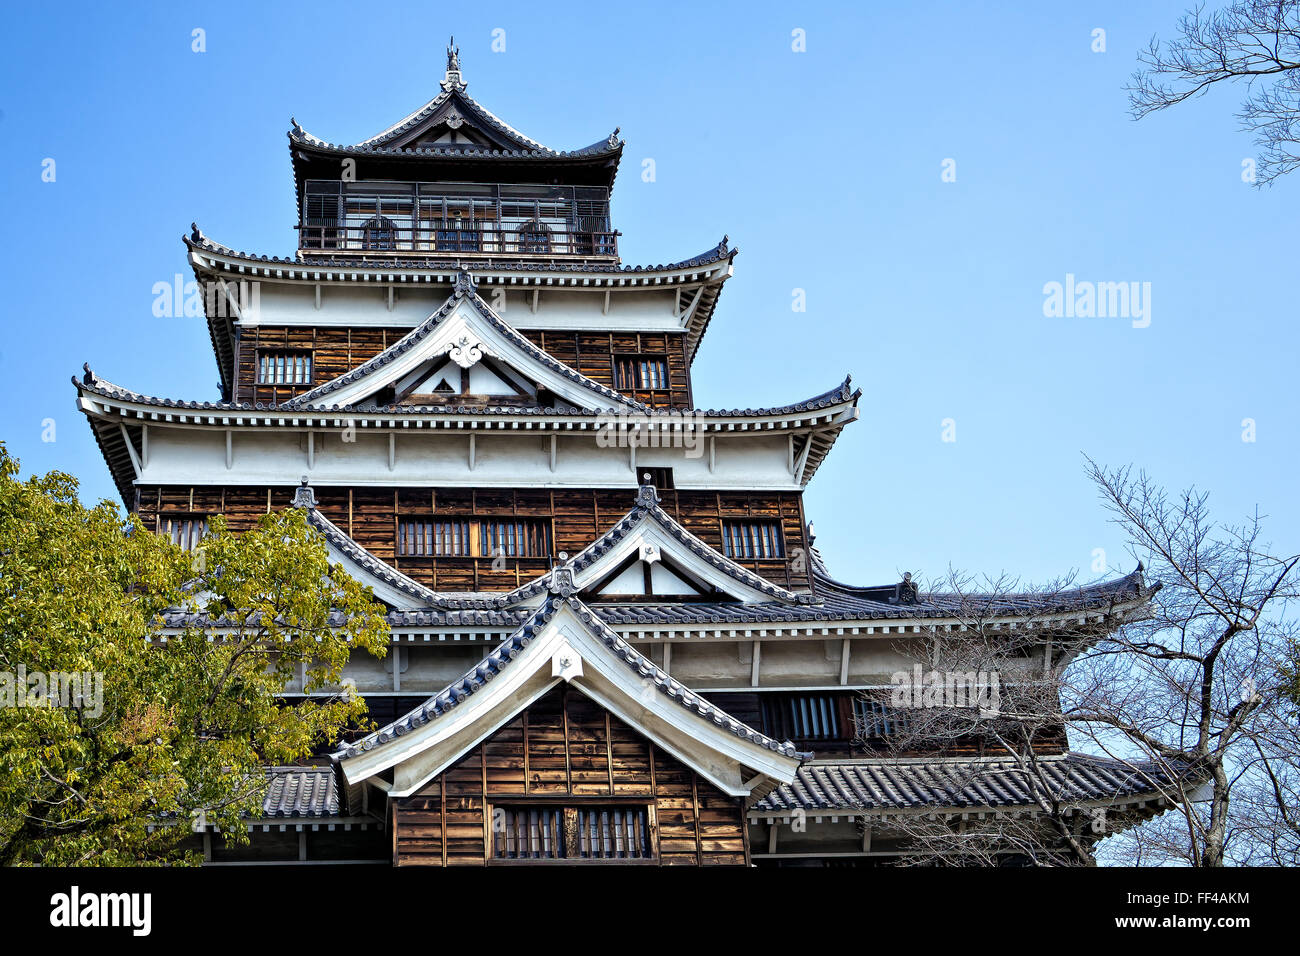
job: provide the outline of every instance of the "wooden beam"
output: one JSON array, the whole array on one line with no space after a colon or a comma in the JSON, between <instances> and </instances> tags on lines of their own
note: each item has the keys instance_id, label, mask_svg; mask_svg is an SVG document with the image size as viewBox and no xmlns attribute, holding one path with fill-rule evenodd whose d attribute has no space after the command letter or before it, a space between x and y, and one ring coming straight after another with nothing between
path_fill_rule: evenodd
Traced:
<instances>
[{"instance_id":1,"label":"wooden beam","mask_svg":"<svg viewBox=\"0 0 1300 956\"><path fill-rule=\"evenodd\" d=\"M228 428L225 431L225 466L228 471L232 468L233 456L233 448L232 429Z\"/></svg>"},{"instance_id":2,"label":"wooden beam","mask_svg":"<svg viewBox=\"0 0 1300 956\"><path fill-rule=\"evenodd\" d=\"M794 475L796 483L801 483L813 442L813 435L810 431L805 438L805 442L794 468ZM791 441L793 444L793 436L791 436Z\"/></svg>"},{"instance_id":3,"label":"wooden beam","mask_svg":"<svg viewBox=\"0 0 1300 956\"><path fill-rule=\"evenodd\" d=\"M388 436L388 469L391 473L395 468L395 431L390 430Z\"/></svg>"},{"instance_id":4,"label":"wooden beam","mask_svg":"<svg viewBox=\"0 0 1300 956\"><path fill-rule=\"evenodd\" d=\"M142 468L141 461L130 438L128 431L124 423L119 423L123 439L129 454L131 463L137 479L141 477Z\"/></svg>"},{"instance_id":5,"label":"wooden beam","mask_svg":"<svg viewBox=\"0 0 1300 956\"><path fill-rule=\"evenodd\" d=\"M149 459L149 428L147 424L142 424L141 429L142 444L141 451L141 462L143 468L147 468Z\"/></svg>"},{"instance_id":6,"label":"wooden beam","mask_svg":"<svg viewBox=\"0 0 1300 956\"><path fill-rule=\"evenodd\" d=\"M472 471L475 467L476 449L476 436L472 432L469 437L468 454L468 469Z\"/></svg>"},{"instance_id":7,"label":"wooden beam","mask_svg":"<svg viewBox=\"0 0 1300 956\"><path fill-rule=\"evenodd\" d=\"M761 653L761 643L755 639L752 643L751 682L751 686L757 687L759 684Z\"/></svg>"},{"instance_id":8,"label":"wooden beam","mask_svg":"<svg viewBox=\"0 0 1300 956\"><path fill-rule=\"evenodd\" d=\"M550 472L554 473L556 471L557 459L557 437L554 433L550 436L549 463Z\"/></svg>"},{"instance_id":9,"label":"wooden beam","mask_svg":"<svg viewBox=\"0 0 1300 956\"><path fill-rule=\"evenodd\" d=\"M848 679L851 649L851 642L850 638L846 637L842 639L840 677L840 684L844 685L848 683Z\"/></svg>"},{"instance_id":10,"label":"wooden beam","mask_svg":"<svg viewBox=\"0 0 1300 956\"><path fill-rule=\"evenodd\" d=\"M314 431L309 429L307 433L307 453L308 471L314 469L315 451Z\"/></svg>"}]
</instances>

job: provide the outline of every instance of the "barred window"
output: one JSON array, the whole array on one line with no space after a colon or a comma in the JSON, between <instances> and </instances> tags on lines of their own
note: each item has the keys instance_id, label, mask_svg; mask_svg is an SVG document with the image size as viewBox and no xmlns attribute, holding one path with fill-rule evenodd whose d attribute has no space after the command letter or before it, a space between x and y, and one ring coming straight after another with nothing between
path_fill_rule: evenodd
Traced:
<instances>
[{"instance_id":1,"label":"barred window","mask_svg":"<svg viewBox=\"0 0 1300 956\"><path fill-rule=\"evenodd\" d=\"M186 551L194 550L207 533L208 525L206 517L188 515L184 516L170 516L160 515L157 519L157 532Z\"/></svg>"},{"instance_id":2,"label":"barred window","mask_svg":"<svg viewBox=\"0 0 1300 956\"><path fill-rule=\"evenodd\" d=\"M419 519L398 521L398 553L402 556L470 556L470 523L463 519L441 520L428 520Z\"/></svg>"},{"instance_id":3,"label":"barred window","mask_svg":"<svg viewBox=\"0 0 1300 956\"><path fill-rule=\"evenodd\" d=\"M397 550L398 556L437 557L544 557L551 554L551 529L548 520L519 518L481 519L458 518L436 519L431 517L399 519Z\"/></svg>"},{"instance_id":4,"label":"barred window","mask_svg":"<svg viewBox=\"0 0 1300 956\"><path fill-rule=\"evenodd\" d=\"M785 555L780 526L776 521L725 520L723 524L723 551L726 556L736 559L750 559L781 558Z\"/></svg>"},{"instance_id":5,"label":"barred window","mask_svg":"<svg viewBox=\"0 0 1300 956\"><path fill-rule=\"evenodd\" d=\"M312 355L306 352L290 352L260 351L258 357L258 384L280 384L297 385L310 384L312 371Z\"/></svg>"},{"instance_id":6,"label":"barred window","mask_svg":"<svg viewBox=\"0 0 1300 956\"><path fill-rule=\"evenodd\" d=\"M669 388L667 364L667 356L651 355L640 355L636 356L615 356L615 388L630 390L665 389Z\"/></svg>"},{"instance_id":7,"label":"barred window","mask_svg":"<svg viewBox=\"0 0 1300 956\"><path fill-rule=\"evenodd\" d=\"M567 807L540 806L536 807L494 807L494 858L506 860L550 859L578 860L649 859L652 855L649 837L648 811L645 806L601 806Z\"/></svg>"},{"instance_id":8,"label":"barred window","mask_svg":"<svg viewBox=\"0 0 1300 956\"><path fill-rule=\"evenodd\" d=\"M883 700L859 695L853 699L853 716L857 736L872 739L883 739L906 734L911 731L912 723L910 713L892 706Z\"/></svg>"},{"instance_id":9,"label":"barred window","mask_svg":"<svg viewBox=\"0 0 1300 956\"><path fill-rule=\"evenodd\" d=\"M844 695L829 693L801 693L797 694L762 694L760 700L765 734L777 738L807 741L827 741L848 739L851 735L841 710Z\"/></svg>"},{"instance_id":10,"label":"barred window","mask_svg":"<svg viewBox=\"0 0 1300 956\"><path fill-rule=\"evenodd\" d=\"M480 523L480 553L484 556L537 557L547 556L551 553L549 524L545 521L524 519L505 519L501 520L485 520Z\"/></svg>"}]
</instances>

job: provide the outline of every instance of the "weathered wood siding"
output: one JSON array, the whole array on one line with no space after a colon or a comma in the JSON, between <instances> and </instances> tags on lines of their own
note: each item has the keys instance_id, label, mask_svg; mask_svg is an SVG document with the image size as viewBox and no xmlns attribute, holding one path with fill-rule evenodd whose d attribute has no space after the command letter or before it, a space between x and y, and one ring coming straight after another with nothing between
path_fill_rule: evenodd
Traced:
<instances>
[{"instance_id":1,"label":"weathered wood siding","mask_svg":"<svg viewBox=\"0 0 1300 956\"><path fill-rule=\"evenodd\" d=\"M577 803L612 800L620 805L644 805L650 809L650 841L654 862L663 865L746 865L750 859L742 800L728 796L575 689L564 686L548 694L412 797L397 800L394 807L395 865L484 865L492 860L492 808L565 798Z\"/></svg>"},{"instance_id":2,"label":"weathered wood siding","mask_svg":"<svg viewBox=\"0 0 1300 956\"><path fill-rule=\"evenodd\" d=\"M314 488L321 512L369 551L425 585L440 590L509 590L550 569L550 558L500 558L494 571L492 557L410 557L397 554L397 522L406 517L531 517L551 522L553 550L576 554L609 529L635 505L635 490L605 489L580 490L435 488L431 489L337 488L322 486ZM743 518L779 522L783 535L786 558L742 561L743 565L782 587L811 588L810 565L806 557L801 493L702 492L670 489L661 492L663 508L707 544L721 551L723 521ZM290 505L292 487L204 486L141 486L138 511L150 528L159 514L225 515L233 530L250 528L260 514Z\"/></svg>"}]
</instances>

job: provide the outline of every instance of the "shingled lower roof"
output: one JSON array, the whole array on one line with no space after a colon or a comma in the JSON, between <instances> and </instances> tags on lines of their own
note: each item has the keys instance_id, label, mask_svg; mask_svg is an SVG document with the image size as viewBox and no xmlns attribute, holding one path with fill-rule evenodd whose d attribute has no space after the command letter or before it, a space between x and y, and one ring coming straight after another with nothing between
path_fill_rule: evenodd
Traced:
<instances>
[{"instance_id":1,"label":"shingled lower roof","mask_svg":"<svg viewBox=\"0 0 1300 956\"><path fill-rule=\"evenodd\" d=\"M262 803L263 816L269 818L309 818L336 817L340 814L335 775L331 767L272 767L267 769L268 787Z\"/></svg>"},{"instance_id":2,"label":"shingled lower roof","mask_svg":"<svg viewBox=\"0 0 1300 956\"><path fill-rule=\"evenodd\" d=\"M836 763L808 763L800 768L793 783L777 787L749 810L752 817L781 817L799 809L808 813L856 815L927 808L960 810L967 809L1037 807L1035 793L1038 782L1012 760L932 760L910 759ZM1070 804L1129 803L1167 799L1179 792L1181 768L1171 770L1149 762L1131 763L1071 752L1060 757L1041 758L1043 782L1051 794Z\"/></svg>"}]
</instances>

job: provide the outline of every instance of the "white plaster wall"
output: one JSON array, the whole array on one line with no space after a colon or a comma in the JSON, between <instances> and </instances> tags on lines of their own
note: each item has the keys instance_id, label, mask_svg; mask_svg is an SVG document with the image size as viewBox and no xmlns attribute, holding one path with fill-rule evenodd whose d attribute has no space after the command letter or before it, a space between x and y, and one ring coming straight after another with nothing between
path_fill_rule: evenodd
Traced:
<instances>
[{"instance_id":1,"label":"white plaster wall","mask_svg":"<svg viewBox=\"0 0 1300 956\"><path fill-rule=\"evenodd\" d=\"M475 432L475 468L469 468L469 430L394 429L396 449L394 467L390 471L388 431L357 427L350 442L340 428L314 431L315 466L308 468L307 431L276 427L233 430L231 468L226 468L226 430L150 423L147 461L139 481L145 484L295 484L304 473L313 483L397 486L455 486L628 487L635 483L644 467L673 467L676 486L681 489L757 490L799 490L789 471L786 439L781 436L735 434L717 438L716 469L710 474L706 443L702 457L689 457L687 448L637 448L637 472L632 471L629 449L598 446L595 431L559 435L555 471L550 470L550 437L526 430Z\"/></svg>"},{"instance_id":2,"label":"white plaster wall","mask_svg":"<svg viewBox=\"0 0 1300 956\"><path fill-rule=\"evenodd\" d=\"M320 308L316 309L316 284L279 282L258 278L256 305L245 310L240 324L245 327L291 325L334 327L365 325L389 327L414 327L443 305L452 292L448 285L393 283L393 309L388 309L388 286L320 283ZM478 293L506 322L517 328L537 328L645 331L670 331L682 328L675 316L678 300L676 290L623 290L611 288L608 313L604 313L605 289L576 290L539 289L536 314L532 311L533 290L482 284ZM689 304L690 297L683 291L684 304Z\"/></svg>"}]
</instances>

